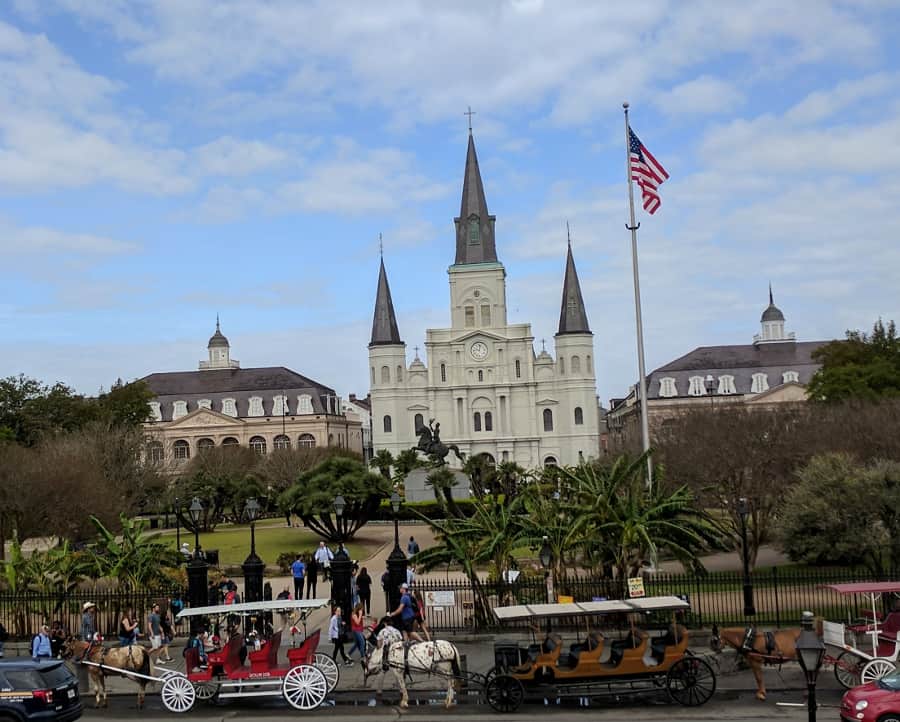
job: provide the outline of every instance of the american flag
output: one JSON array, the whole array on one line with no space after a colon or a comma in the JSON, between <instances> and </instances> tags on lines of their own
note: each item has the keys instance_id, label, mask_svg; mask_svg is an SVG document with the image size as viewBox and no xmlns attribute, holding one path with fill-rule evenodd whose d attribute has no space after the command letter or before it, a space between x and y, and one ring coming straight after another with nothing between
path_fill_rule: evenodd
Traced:
<instances>
[{"instance_id":1,"label":"american flag","mask_svg":"<svg viewBox=\"0 0 900 722\"><path fill-rule=\"evenodd\" d=\"M641 142L629 126L629 149L631 173L631 178L641 187L643 207L649 214L653 215L662 203L657 188L670 176Z\"/></svg>"}]
</instances>

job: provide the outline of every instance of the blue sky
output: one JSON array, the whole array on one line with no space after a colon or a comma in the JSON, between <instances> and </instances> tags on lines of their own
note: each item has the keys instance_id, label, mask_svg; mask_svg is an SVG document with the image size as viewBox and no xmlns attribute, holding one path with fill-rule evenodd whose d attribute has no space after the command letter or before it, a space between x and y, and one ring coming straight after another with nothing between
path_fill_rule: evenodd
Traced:
<instances>
[{"instance_id":1,"label":"blue sky","mask_svg":"<svg viewBox=\"0 0 900 722\"><path fill-rule=\"evenodd\" d=\"M559 311L568 219L594 340L600 398L622 395L636 373L621 101L632 102L632 126L670 173L658 214L639 218L647 365L651 369L700 345L751 342L772 281L777 303L800 340L840 337L847 328L869 328L877 317L900 319L900 69L896 43L900 14L894 2L540 2L241 2L225 0L11 0L0 11L0 376L18 373L71 384L84 393L155 371L196 369L219 312L235 358L245 366L286 365L347 393L364 394L380 232L400 328L411 355L426 329L450 322L446 269L453 260L469 104L490 211L497 216L497 252L507 268L510 321L532 323L536 340L553 338Z\"/></svg>"}]
</instances>

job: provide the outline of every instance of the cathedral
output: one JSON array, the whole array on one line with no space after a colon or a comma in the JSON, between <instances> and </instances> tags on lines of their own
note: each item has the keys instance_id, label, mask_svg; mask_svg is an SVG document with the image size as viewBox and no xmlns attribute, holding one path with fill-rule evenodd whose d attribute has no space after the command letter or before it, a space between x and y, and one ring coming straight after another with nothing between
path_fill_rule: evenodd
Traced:
<instances>
[{"instance_id":1,"label":"cathedral","mask_svg":"<svg viewBox=\"0 0 900 722\"><path fill-rule=\"evenodd\" d=\"M473 137L470 129L459 217L454 219L456 231L455 262L449 267L450 303L450 328L426 330L425 362L417 354L409 365L395 314L383 257L380 265L369 354L374 452L384 449L396 454L417 444L418 430L432 419L439 425L442 443L456 445L466 455L484 455L496 463L510 461L527 469L548 465L573 465L599 454L599 408L596 392L593 341L570 243L562 283L562 299L558 330L555 336L555 358L544 348L535 355L531 324L507 322L506 270L498 258L494 218L488 210Z\"/></svg>"}]
</instances>

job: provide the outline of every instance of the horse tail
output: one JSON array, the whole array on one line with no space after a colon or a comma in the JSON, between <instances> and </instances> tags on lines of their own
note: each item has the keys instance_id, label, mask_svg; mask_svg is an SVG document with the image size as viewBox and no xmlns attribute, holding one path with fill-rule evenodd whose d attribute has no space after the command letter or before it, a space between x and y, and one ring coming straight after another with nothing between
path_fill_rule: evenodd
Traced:
<instances>
[{"instance_id":1,"label":"horse tail","mask_svg":"<svg viewBox=\"0 0 900 722\"><path fill-rule=\"evenodd\" d=\"M142 658L139 667L136 671L143 675L152 676L152 669L150 656L147 650L142 648Z\"/></svg>"},{"instance_id":2,"label":"horse tail","mask_svg":"<svg viewBox=\"0 0 900 722\"><path fill-rule=\"evenodd\" d=\"M453 656L451 659L451 666L452 672L454 677L458 679L462 677L461 661L460 656L458 650L455 646L452 647L453 651Z\"/></svg>"}]
</instances>

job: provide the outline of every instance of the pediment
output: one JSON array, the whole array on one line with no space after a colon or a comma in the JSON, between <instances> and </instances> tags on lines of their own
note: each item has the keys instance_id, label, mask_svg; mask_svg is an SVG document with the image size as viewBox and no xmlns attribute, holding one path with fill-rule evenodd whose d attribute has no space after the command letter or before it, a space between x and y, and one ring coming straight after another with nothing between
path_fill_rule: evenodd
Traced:
<instances>
[{"instance_id":1,"label":"pediment","mask_svg":"<svg viewBox=\"0 0 900 722\"><path fill-rule=\"evenodd\" d=\"M549 398L545 398L545 399L536 401L536 404L540 406L554 405L558 405L559 402L557 400Z\"/></svg>"},{"instance_id":2,"label":"pediment","mask_svg":"<svg viewBox=\"0 0 900 722\"><path fill-rule=\"evenodd\" d=\"M232 426L237 423L244 424L243 420L229 416L213 410L200 408L193 411L169 424L169 428L181 427L209 427L207 426L219 427Z\"/></svg>"},{"instance_id":3,"label":"pediment","mask_svg":"<svg viewBox=\"0 0 900 722\"><path fill-rule=\"evenodd\" d=\"M480 330L473 330L458 336L454 337L452 341L458 343L477 337L488 339L495 341L503 342L507 341L506 337L497 334L492 332L479 329Z\"/></svg>"},{"instance_id":4,"label":"pediment","mask_svg":"<svg viewBox=\"0 0 900 722\"><path fill-rule=\"evenodd\" d=\"M771 388L764 392L758 394L747 400L747 404L760 403L791 402L801 402L807 400L807 396L806 387L798 382L788 382Z\"/></svg>"},{"instance_id":5,"label":"pediment","mask_svg":"<svg viewBox=\"0 0 900 722\"><path fill-rule=\"evenodd\" d=\"M412 411L428 411L428 406L419 404L408 405L407 410Z\"/></svg>"}]
</instances>

